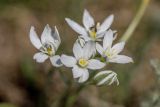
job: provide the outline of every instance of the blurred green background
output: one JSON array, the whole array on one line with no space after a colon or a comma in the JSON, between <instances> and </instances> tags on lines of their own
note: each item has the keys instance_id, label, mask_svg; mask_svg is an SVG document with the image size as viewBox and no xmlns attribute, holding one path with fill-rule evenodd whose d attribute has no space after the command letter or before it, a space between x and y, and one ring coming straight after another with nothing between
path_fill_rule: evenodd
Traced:
<instances>
[{"instance_id":1,"label":"blurred green background","mask_svg":"<svg viewBox=\"0 0 160 107\"><path fill-rule=\"evenodd\" d=\"M74 101L73 107L143 107L143 102L148 98L149 94L156 85L156 76L154 70L150 64L150 59L160 59L160 7L160 0L151 0L141 21L132 36L127 43L123 53L134 58L134 63L125 65L117 64L113 64L106 67L106 69L114 70L118 75L118 77L121 85L117 86L116 85L99 87L89 85L80 92L77 91L77 86L72 78L71 69L62 68L62 69L72 81L73 86L69 81L68 85L64 84L59 72L56 68L52 67L49 61L42 64L36 63L32 58L34 54L37 50L32 46L28 36L31 25L35 26L37 32L40 36L45 25L48 24L53 27L56 25L59 31L62 41L59 52L59 54L65 53L68 54L72 54L72 46L77 37L77 35L67 24L63 18L68 17L82 24L82 16L84 9L87 9L95 19L97 21L102 22L109 14L114 14L115 18L111 28L118 31L118 39L121 38L127 28L134 17L140 5L141 0L0 0L0 107L70 107L70 102ZM49 71L51 67L53 68Z\"/></svg>"}]
</instances>

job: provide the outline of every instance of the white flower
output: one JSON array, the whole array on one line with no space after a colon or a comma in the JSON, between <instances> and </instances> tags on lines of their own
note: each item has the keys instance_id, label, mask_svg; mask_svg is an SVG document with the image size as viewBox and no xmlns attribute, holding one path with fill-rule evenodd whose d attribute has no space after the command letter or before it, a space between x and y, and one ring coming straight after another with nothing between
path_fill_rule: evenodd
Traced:
<instances>
[{"instance_id":1,"label":"white flower","mask_svg":"<svg viewBox=\"0 0 160 107\"><path fill-rule=\"evenodd\" d=\"M48 26L50 25L46 25L43 32L42 31L41 39L42 40L40 40L35 31L35 28L32 26L30 30L30 36L29 34L31 42L40 52L36 53L33 58L34 60L35 58L36 62L42 63L43 62L47 59L49 58L53 66L54 66L58 67L62 65L61 60L60 62L60 57L59 55L55 55L56 52L61 42L57 28L55 27L54 31Z\"/></svg>"},{"instance_id":2,"label":"white flower","mask_svg":"<svg viewBox=\"0 0 160 107\"><path fill-rule=\"evenodd\" d=\"M118 86L119 84L119 82L117 78L117 74L114 72L110 70L105 70L107 71L102 71L96 74L94 78L95 81L97 81L97 85L103 85L107 84L110 85L114 83L115 81Z\"/></svg>"},{"instance_id":3,"label":"white flower","mask_svg":"<svg viewBox=\"0 0 160 107\"><path fill-rule=\"evenodd\" d=\"M95 23L95 22L92 16L91 16L87 10L84 10L83 19L83 23L84 27L83 27L77 23L72 20L68 18L65 18L66 22L68 23L71 28L79 34L80 34L81 37L85 39L85 41L91 41L89 40L96 41L101 41L101 38L105 35L103 34L107 31L105 30L108 30L111 25L113 21L113 15L111 15L105 19L105 20L100 26L100 23Z\"/></svg>"},{"instance_id":4,"label":"white flower","mask_svg":"<svg viewBox=\"0 0 160 107\"><path fill-rule=\"evenodd\" d=\"M77 81L81 83L84 82L89 78L89 74L88 69L95 70L103 68L105 65L104 63L100 62L101 61L95 59L91 59L93 49L92 51L92 44L90 42L86 43L84 47L82 48L78 42L76 42L73 47L73 49L74 57L70 56L64 55L61 56L61 62L67 67L72 67L73 69L72 68L73 77L75 78L79 78L79 81Z\"/></svg>"},{"instance_id":5,"label":"white flower","mask_svg":"<svg viewBox=\"0 0 160 107\"><path fill-rule=\"evenodd\" d=\"M114 45L113 46L112 48L112 43L114 39L112 30L108 30L105 35L103 41L103 48L100 44L96 43L96 48L99 54L103 56L102 57L106 58L106 60L107 62L120 63L124 64L127 63L133 62L132 58L129 57L124 55L119 55L119 53L123 50L125 43L126 42L121 42Z\"/></svg>"}]
</instances>

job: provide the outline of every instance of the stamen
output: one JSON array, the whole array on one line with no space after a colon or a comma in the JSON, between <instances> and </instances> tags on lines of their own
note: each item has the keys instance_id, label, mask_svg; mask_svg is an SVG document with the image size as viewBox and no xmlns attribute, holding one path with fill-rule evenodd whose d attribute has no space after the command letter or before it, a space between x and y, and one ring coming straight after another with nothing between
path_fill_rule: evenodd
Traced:
<instances>
[{"instance_id":1,"label":"stamen","mask_svg":"<svg viewBox=\"0 0 160 107\"><path fill-rule=\"evenodd\" d=\"M98 22L97 21L96 28L97 30L100 26L100 23Z\"/></svg>"},{"instance_id":2,"label":"stamen","mask_svg":"<svg viewBox=\"0 0 160 107\"><path fill-rule=\"evenodd\" d=\"M88 32L90 33L90 37L94 40L96 39L96 33L97 32L93 31Z\"/></svg>"},{"instance_id":3,"label":"stamen","mask_svg":"<svg viewBox=\"0 0 160 107\"><path fill-rule=\"evenodd\" d=\"M50 56L53 56L55 54L54 47L51 43L47 43L43 45L40 50L44 53Z\"/></svg>"},{"instance_id":4,"label":"stamen","mask_svg":"<svg viewBox=\"0 0 160 107\"><path fill-rule=\"evenodd\" d=\"M108 58L110 58L112 55L108 52L105 53Z\"/></svg>"},{"instance_id":5,"label":"stamen","mask_svg":"<svg viewBox=\"0 0 160 107\"><path fill-rule=\"evenodd\" d=\"M97 36L97 29L98 29L100 25L99 21L95 26L91 27L89 33L90 37L94 40L96 40Z\"/></svg>"},{"instance_id":6,"label":"stamen","mask_svg":"<svg viewBox=\"0 0 160 107\"><path fill-rule=\"evenodd\" d=\"M104 52L104 55L108 57L109 58L110 58L114 55L113 54L110 50L110 48L108 49Z\"/></svg>"},{"instance_id":7,"label":"stamen","mask_svg":"<svg viewBox=\"0 0 160 107\"><path fill-rule=\"evenodd\" d=\"M80 67L81 67L85 68L88 64L88 60L87 60L83 58L79 59L78 63Z\"/></svg>"},{"instance_id":8,"label":"stamen","mask_svg":"<svg viewBox=\"0 0 160 107\"><path fill-rule=\"evenodd\" d=\"M52 48L48 47L50 48L47 48L47 51L50 56L52 55Z\"/></svg>"}]
</instances>

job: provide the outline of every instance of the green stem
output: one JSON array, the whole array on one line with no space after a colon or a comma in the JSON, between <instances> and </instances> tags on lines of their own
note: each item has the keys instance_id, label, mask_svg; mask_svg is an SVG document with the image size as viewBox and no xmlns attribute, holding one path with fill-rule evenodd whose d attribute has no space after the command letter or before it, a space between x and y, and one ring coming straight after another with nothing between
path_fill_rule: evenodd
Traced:
<instances>
[{"instance_id":1,"label":"green stem","mask_svg":"<svg viewBox=\"0 0 160 107\"><path fill-rule=\"evenodd\" d=\"M142 18L142 16L143 16L147 6L148 6L149 0L142 0L141 6L140 7L135 17L132 21L128 28L120 40L121 41L126 41L124 42L128 41L128 40L132 35L136 28Z\"/></svg>"},{"instance_id":2,"label":"green stem","mask_svg":"<svg viewBox=\"0 0 160 107\"><path fill-rule=\"evenodd\" d=\"M75 92L71 93L69 97L68 98L67 102L66 103L66 107L73 107L73 106L77 100L78 97L80 93L85 87L85 85L82 85L78 86Z\"/></svg>"},{"instance_id":3,"label":"green stem","mask_svg":"<svg viewBox=\"0 0 160 107\"><path fill-rule=\"evenodd\" d=\"M86 86L94 84L93 83L93 81L92 80L95 74L95 72L92 72L90 75L90 77L88 81L88 82L85 83L77 86L76 89L76 91L70 94L68 98L66 103L66 107L73 107L73 106L77 100L78 97L81 92L85 87L86 89Z\"/></svg>"}]
</instances>

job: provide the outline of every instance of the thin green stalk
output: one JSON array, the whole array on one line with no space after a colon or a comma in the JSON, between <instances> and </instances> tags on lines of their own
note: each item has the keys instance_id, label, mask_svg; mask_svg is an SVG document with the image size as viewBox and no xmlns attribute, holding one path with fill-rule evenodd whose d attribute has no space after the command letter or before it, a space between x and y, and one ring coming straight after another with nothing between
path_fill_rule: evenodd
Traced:
<instances>
[{"instance_id":1,"label":"thin green stalk","mask_svg":"<svg viewBox=\"0 0 160 107\"><path fill-rule=\"evenodd\" d=\"M125 41L125 42L129 40L129 39L132 35L136 28L142 18L142 16L143 16L147 6L148 6L150 0L142 0L142 2L138 11L135 17L132 21L128 28L120 40L121 41Z\"/></svg>"},{"instance_id":2,"label":"thin green stalk","mask_svg":"<svg viewBox=\"0 0 160 107\"><path fill-rule=\"evenodd\" d=\"M86 86L84 83L83 85L81 85L77 87L75 92L71 93L66 103L66 107L73 107L73 106L77 100L78 97L80 93Z\"/></svg>"},{"instance_id":3,"label":"thin green stalk","mask_svg":"<svg viewBox=\"0 0 160 107\"><path fill-rule=\"evenodd\" d=\"M84 87L85 89L88 85L92 85L93 83L93 81L92 80L95 74L95 72L92 72L90 75L90 77L88 81L88 82L85 83L77 86L76 89L76 91L70 94L70 95L66 103L66 107L73 107L73 106L77 100L78 97L82 90L84 90Z\"/></svg>"}]
</instances>

